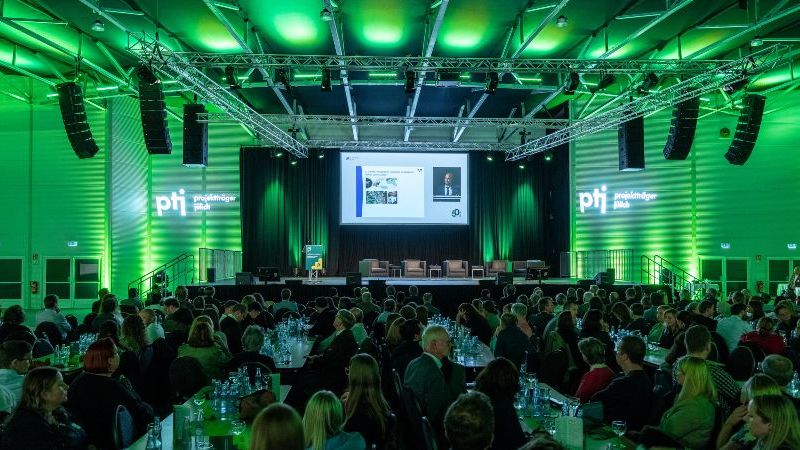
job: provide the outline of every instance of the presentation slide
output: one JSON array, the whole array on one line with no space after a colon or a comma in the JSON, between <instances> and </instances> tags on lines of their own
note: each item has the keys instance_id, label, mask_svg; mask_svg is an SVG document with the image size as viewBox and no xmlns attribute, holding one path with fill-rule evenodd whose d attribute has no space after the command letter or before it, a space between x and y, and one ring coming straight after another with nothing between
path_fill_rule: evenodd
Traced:
<instances>
[{"instance_id":1,"label":"presentation slide","mask_svg":"<svg viewBox=\"0 0 800 450\"><path fill-rule=\"evenodd\" d=\"M341 152L341 224L373 224L377 225L396 224L458 225L468 225L468 158L466 153L363 153Z\"/></svg>"}]
</instances>

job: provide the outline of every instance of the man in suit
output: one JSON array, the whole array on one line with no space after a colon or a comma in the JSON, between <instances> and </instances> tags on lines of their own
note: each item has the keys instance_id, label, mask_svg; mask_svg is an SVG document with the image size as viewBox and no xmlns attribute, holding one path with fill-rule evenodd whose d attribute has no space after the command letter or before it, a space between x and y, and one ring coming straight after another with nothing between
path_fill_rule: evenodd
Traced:
<instances>
[{"instance_id":1,"label":"man in suit","mask_svg":"<svg viewBox=\"0 0 800 450\"><path fill-rule=\"evenodd\" d=\"M442 196L460 196L460 187L455 181L455 175L451 172L447 172L444 176L443 181L441 185L437 186L436 191L433 195Z\"/></svg>"},{"instance_id":2,"label":"man in suit","mask_svg":"<svg viewBox=\"0 0 800 450\"><path fill-rule=\"evenodd\" d=\"M465 384L466 376L464 367L447 359L450 352L452 343L445 328L437 325L432 325L425 328L422 335L422 345L424 353L409 363L404 375L404 382L420 402L422 414L430 420L432 426L441 436L443 431L443 420L448 407L457 399L460 394L465 392Z\"/></svg>"},{"instance_id":3,"label":"man in suit","mask_svg":"<svg viewBox=\"0 0 800 450\"><path fill-rule=\"evenodd\" d=\"M316 312L314 316L314 323L308 332L309 336L319 336L323 337L328 336L336 330L334 325L336 313L334 309L329 307L328 300L324 297L317 297L314 304L314 308Z\"/></svg>"},{"instance_id":4,"label":"man in suit","mask_svg":"<svg viewBox=\"0 0 800 450\"><path fill-rule=\"evenodd\" d=\"M221 332L225 334L229 349L232 355L239 354L242 350L241 338L242 332L241 323L247 313L247 308L243 305L232 300L225 304L225 313L221 319L219 327Z\"/></svg>"},{"instance_id":5,"label":"man in suit","mask_svg":"<svg viewBox=\"0 0 800 450\"><path fill-rule=\"evenodd\" d=\"M347 376L346 369L349 365L350 360L359 350L351 329L355 323L355 319L352 313L344 308L336 312L333 326L335 330L332 342L322 353L308 357L307 364L313 370L314 374L306 379L306 391L310 394L321 388L328 389L338 394L344 390L347 384ZM313 382L318 381L319 385Z\"/></svg>"},{"instance_id":6,"label":"man in suit","mask_svg":"<svg viewBox=\"0 0 800 450\"><path fill-rule=\"evenodd\" d=\"M510 360L515 364L517 368L521 368L526 359L526 352L535 350L530 345L529 337L517 326L517 317L510 313L504 313L501 317L501 329L497 334L495 344L494 353L495 357L504 357Z\"/></svg>"},{"instance_id":7,"label":"man in suit","mask_svg":"<svg viewBox=\"0 0 800 450\"><path fill-rule=\"evenodd\" d=\"M538 312L539 313L530 315L528 318L528 322L536 334L539 339L542 339L544 330L548 323L556 317L553 313L555 305L551 297L541 297L537 306Z\"/></svg>"}]
</instances>

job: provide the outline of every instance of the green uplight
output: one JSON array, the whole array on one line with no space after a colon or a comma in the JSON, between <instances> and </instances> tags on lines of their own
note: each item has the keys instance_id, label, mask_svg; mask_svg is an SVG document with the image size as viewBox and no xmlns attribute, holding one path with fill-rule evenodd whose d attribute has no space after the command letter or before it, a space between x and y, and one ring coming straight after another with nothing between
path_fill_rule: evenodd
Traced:
<instances>
[{"instance_id":1,"label":"green uplight","mask_svg":"<svg viewBox=\"0 0 800 450\"><path fill-rule=\"evenodd\" d=\"M277 14L272 21L279 35L288 42L296 44L308 44L318 39L318 30L309 15L299 13Z\"/></svg>"},{"instance_id":2,"label":"green uplight","mask_svg":"<svg viewBox=\"0 0 800 450\"><path fill-rule=\"evenodd\" d=\"M392 72L370 72L368 77L375 78L390 78L395 77L398 75L396 73Z\"/></svg>"},{"instance_id":3,"label":"green uplight","mask_svg":"<svg viewBox=\"0 0 800 450\"><path fill-rule=\"evenodd\" d=\"M482 36L468 31L456 31L448 33L443 36L443 41L447 46L459 48L473 48L479 44Z\"/></svg>"},{"instance_id":4,"label":"green uplight","mask_svg":"<svg viewBox=\"0 0 800 450\"><path fill-rule=\"evenodd\" d=\"M402 29L398 23L392 22L382 22L380 23L370 23L365 26L363 32L366 39L371 42L377 44L391 45L399 43L402 38Z\"/></svg>"},{"instance_id":5,"label":"green uplight","mask_svg":"<svg viewBox=\"0 0 800 450\"><path fill-rule=\"evenodd\" d=\"M537 77L522 77L518 76L517 79L518 80L524 82L541 82L542 80L541 78Z\"/></svg>"},{"instance_id":6,"label":"green uplight","mask_svg":"<svg viewBox=\"0 0 800 450\"><path fill-rule=\"evenodd\" d=\"M293 79L313 79L322 77L320 73L294 73L293 75Z\"/></svg>"}]
</instances>

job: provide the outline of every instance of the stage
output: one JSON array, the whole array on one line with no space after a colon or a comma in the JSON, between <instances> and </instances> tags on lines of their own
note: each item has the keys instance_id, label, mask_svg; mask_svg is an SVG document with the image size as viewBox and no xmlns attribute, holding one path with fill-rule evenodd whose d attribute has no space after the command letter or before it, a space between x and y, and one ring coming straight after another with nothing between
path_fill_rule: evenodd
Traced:
<instances>
[{"instance_id":1,"label":"stage","mask_svg":"<svg viewBox=\"0 0 800 450\"><path fill-rule=\"evenodd\" d=\"M434 304L447 313L454 313L459 303L466 302L479 297L482 289L490 289L492 299L497 300L502 297L503 286L497 284L495 278L437 278L363 277L361 287L368 287L374 298L379 300L385 297L385 286L393 286L407 293L409 285L418 286L420 295L426 292L433 294ZM279 300L281 289L288 288L292 290L292 298L301 302L312 300L317 297L331 295L331 288L336 288L339 296L348 297L353 295L353 289L356 285L347 285L345 277L321 277L314 280L297 277L285 277L278 281L264 283L256 280L254 284L236 284L234 279L221 280L215 283L203 283L189 286L190 297L198 296L201 289L207 286L215 287L217 300L240 300L243 296L256 292L260 293L268 300ZM536 287L541 287L545 294L551 296L564 292L570 287L587 289L594 282L575 278L553 278L542 280L527 280L523 277L515 277L513 283L516 288L516 294L531 294ZM618 292L624 299L624 290L638 283L630 281L617 281L612 285L603 287L608 290Z\"/></svg>"}]
</instances>

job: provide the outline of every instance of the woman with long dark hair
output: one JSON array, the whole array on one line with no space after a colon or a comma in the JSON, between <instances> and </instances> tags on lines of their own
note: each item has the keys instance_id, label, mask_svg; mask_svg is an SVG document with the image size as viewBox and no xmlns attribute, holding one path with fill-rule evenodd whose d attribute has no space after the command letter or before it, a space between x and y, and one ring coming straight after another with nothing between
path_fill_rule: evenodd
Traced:
<instances>
[{"instance_id":1,"label":"woman with long dark hair","mask_svg":"<svg viewBox=\"0 0 800 450\"><path fill-rule=\"evenodd\" d=\"M605 362L611 369L616 371L619 367L616 361L614 344L608 332L609 326L604 317L602 311L595 309L590 309L584 316L582 323L582 328L580 334L581 339L592 337L598 340L604 345L605 358Z\"/></svg>"},{"instance_id":2,"label":"woman with long dark hair","mask_svg":"<svg viewBox=\"0 0 800 450\"><path fill-rule=\"evenodd\" d=\"M391 411L382 393L380 373L377 361L370 354L362 353L351 357L348 376L349 381L348 390L343 397L344 410L346 419L344 430L348 432L358 432L365 438L368 449L375 445L377 449L383 449L389 436L391 424Z\"/></svg>"},{"instance_id":3,"label":"woman with long dark hair","mask_svg":"<svg viewBox=\"0 0 800 450\"><path fill-rule=\"evenodd\" d=\"M514 363L505 358L501 357L490 362L478 375L476 379L476 390L488 396L492 404L494 415L494 440L491 448L499 450L517 448L525 443L525 436L523 432L514 407L514 398L520 388L518 371Z\"/></svg>"}]
</instances>

